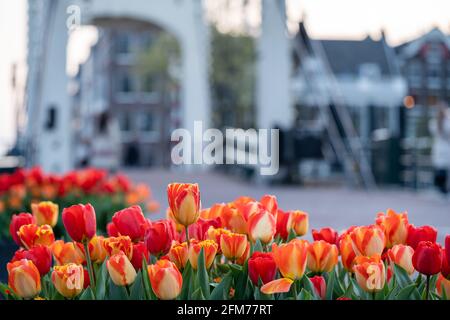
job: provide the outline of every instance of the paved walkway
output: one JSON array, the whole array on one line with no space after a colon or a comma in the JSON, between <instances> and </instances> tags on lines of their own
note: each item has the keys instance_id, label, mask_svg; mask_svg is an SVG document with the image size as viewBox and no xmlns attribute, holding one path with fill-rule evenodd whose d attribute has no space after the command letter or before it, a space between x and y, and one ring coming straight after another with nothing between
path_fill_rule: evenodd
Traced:
<instances>
[{"instance_id":1,"label":"paved walkway","mask_svg":"<svg viewBox=\"0 0 450 320\"><path fill-rule=\"evenodd\" d=\"M450 234L450 201L443 199L436 194L425 192L420 193L416 192L396 189L392 190L387 189L371 192L340 187L269 186L251 184L235 176L228 176L214 172L192 173L146 169L148 170L127 170L126 172L134 181L147 183L151 186L155 199L160 202L163 209L167 207L166 187L169 182L199 182L203 207L208 207L217 202L228 202L241 195L245 195L258 198L265 194L276 194L280 208L285 210L300 209L310 213L310 228L318 228L329 226L341 230L351 225L360 225L373 223L376 213L391 208L397 211L407 210L410 222L418 226L426 224L434 225L439 231L439 238L441 242L445 234Z\"/></svg>"}]
</instances>

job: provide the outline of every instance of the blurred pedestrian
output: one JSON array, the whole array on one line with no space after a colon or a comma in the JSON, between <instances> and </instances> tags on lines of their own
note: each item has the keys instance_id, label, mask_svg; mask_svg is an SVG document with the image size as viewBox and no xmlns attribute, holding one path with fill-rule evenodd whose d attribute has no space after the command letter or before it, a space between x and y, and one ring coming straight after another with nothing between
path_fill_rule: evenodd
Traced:
<instances>
[{"instance_id":1,"label":"blurred pedestrian","mask_svg":"<svg viewBox=\"0 0 450 320\"><path fill-rule=\"evenodd\" d=\"M118 168L120 164L121 148L120 129L116 120L111 117L109 113L105 111L98 116L95 135L92 140L92 146L91 165L94 167L108 170L111 172L115 172Z\"/></svg>"},{"instance_id":2,"label":"blurred pedestrian","mask_svg":"<svg viewBox=\"0 0 450 320\"><path fill-rule=\"evenodd\" d=\"M438 104L438 110L436 118L430 122L430 130L433 135L432 158L432 162L435 170L434 177L434 183L438 190L445 195L447 195L449 188L450 160L450 113L448 105L446 103L442 102Z\"/></svg>"}]
</instances>

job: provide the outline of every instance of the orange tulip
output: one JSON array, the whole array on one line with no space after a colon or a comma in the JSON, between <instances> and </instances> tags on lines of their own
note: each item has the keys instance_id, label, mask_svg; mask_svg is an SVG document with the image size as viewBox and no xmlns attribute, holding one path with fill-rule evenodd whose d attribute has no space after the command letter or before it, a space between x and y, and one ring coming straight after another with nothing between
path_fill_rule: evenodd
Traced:
<instances>
[{"instance_id":1,"label":"orange tulip","mask_svg":"<svg viewBox=\"0 0 450 320\"><path fill-rule=\"evenodd\" d=\"M247 234L247 222L242 212L232 206L228 205L228 206L224 207L220 218L222 226L236 233Z\"/></svg>"},{"instance_id":2,"label":"orange tulip","mask_svg":"<svg viewBox=\"0 0 450 320\"><path fill-rule=\"evenodd\" d=\"M155 264L148 266L148 271L149 277L153 291L158 298L164 300L171 300L176 298L180 294L182 287L183 280L180 272L174 263L170 261L166 260L159 260Z\"/></svg>"},{"instance_id":3,"label":"orange tulip","mask_svg":"<svg viewBox=\"0 0 450 320\"><path fill-rule=\"evenodd\" d=\"M385 284L386 278L386 273L384 264L379 255L373 255L372 257L368 257L360 256L355 259L354 269L356 280L359 285L364 291L369 292L377 292L382 290Z\"/></svg>"},{"instance_id":4,"label":"orange tulip","mask_svg":"<svg viewBox=\"0 0 450 320\"><path fill-rule=\"evenodd\" d=\"M342 236L341 240L339 242L339 249L341 257L341 261L343 266L347 271L352 272L353 272L353 268L354 260L356 256L356 254L353 248L353 246L351 238L349 234L347 234Z\"/></svg>"},{"instance_id":5,"label":"orange tulip","mask_svg":"<svg viewBox=\"0 0 450 320\"><path fill-rule=\"evenodd\" d=\"M54 228L58 220L59 209L58 205L50 201L45 201L37 204L35 203L31 204L32 213L35 218L38 225L49 225Z\"/></svg>"},{"instance_id":6,"label":"orange tulip","mask_svg":"<svg viewBox=\"0 0 450 320\"><path fill-rule=\"evenodd\" d=\"M102 236L94 236L89 242L89 251L92 262L97 263L101 263L106 259L107 253L107 252L103 243L105 238Z\"/></svg>"},{"instance_id":7,"label":"orange tulip","mask_svg":"<svg viewBox=\"0 0 450 320\"><path fill-rule=\"evenodd\" d=\"M204 252L205 259L205 263L207 270L211 266L213 262L217 252L218 246L213 240L209 240L199 241L195 239L190 240L189 253L189 260L192 268L196 270L197 268L198 257L202 248L203 248Z\"/></svg>"},{"instance_id":8,"label":"orange tulip","mask_svg":"<svg viewBox=\"0 0 450 320\"><path fill-rule=\"evenodd\" d=\"M227 206L225 203L217 203L219 204L215 204L209 208L205 209L200 212L200 216L202 219L209 220L221 217L223 209Z\"/></svg>"},{"instance_id":9,"label":"orange tulip","mask_svg":"<svg viewBox=\"0 0 450 320\"><path fill-rule=\"evenodd\" d=\"M182 224L178 223L174 216L172 211L169 206L166 211L166 219L173 221L175 224L177 233L178 232L182 232L186 229L185 228Z\"/></svg>"},{"instance_id":10,"label":"orange tulip","mask_svg":"<svg viewBox=\"0 0 450 320\"><path fill-rule=\"evenodd\" d=\"M406 212L397 214L394 210L388 209L385 216L381 211L377 216L376 224L381 227L384 231L386 238L386 247L390 248L398 244L406 244L407 237L408 233L408 217Z\"/></svg>"},{"instance_id":11,"label":"orange tulip","mask_svg":"<svg viewBox=\"0 0 450 320\"><path fill-rule=\"evenodd\" d=\"M185 267L189 257L189 254L187 242L180 243L174 240L168 254L169 259L176 265L178 269L182 270Z\"/></svg>"},{"instance_id":12,"label":"orange tulip","mask_svg":"<svg viewBox=\"0 0 450 320\"><path fill-rule=\"evenodd\" d=\"M397 244L399 245L395 245L390 249L387 252L388 257L390 262L396 264L406 270L409 275L413 274L415 270L412 261L412 257L414 253L414 249L412 247L405 245Z\"/></svg>"},{"instance_id":13,"label":"orange tulip","mask_svg":"<svg viewBox=\"0 0 450 320\"><path fill-rule=\"evenodd\" d=\"M220 239L222 234L229 234L233 233L229 231L229 230L221 228L215 228L212 226L210 227L209 227L206 234L206 238L210 240L214 240L218 245L218 253L222 253L220 245Z\"/></svg>"},{"instance_id":14,"label":"orange tulip","mask_svg":"<svg viewBox=\"0 0 450 320\"><path fill-rule=\"evenodd\" d=\"M108 256L111 256L116 254L120 252L123 252L130 260L132 257L133 249L133 245L130 237L128 236L119 236L117 237L113 237L105 238L103 241L103 245L105 249Z\"/></svg>"},{"instance_id":15,"label":"orange tulip","mask_svg":"<svg viewBox=\"0 0 450 320\"><path fill-rule=\"evenodd\" d=\"M168 185L167 191L169 204L172 211L174 217L176 221L186 227L194 223L198 220L200 212L200 194L199 189L197 184L179 183L172 183Z\"/></svg>"},{"instance_id":16,"label":"orange tulip","mask_svg":"<svg viewBox=\"0 0 450 320\"><path fill-rule=\"evenodd\" d=\"M52 229L50 225L45 225L39 226L35 224L25 225L21 226L18 232L19 239L25 248L29 249L37 245L51 246L55 240L54 234Z\"/></svg>"},{"instance_id":17,"label":"orange tulip","mask_svg":"<svg viewBox=\"0 0 450 320\"><path fill-rule=\"evenodd\" d=\"M289 216L287 223L287 227L288 233L292 228L297 236L302 236L306 234L307 234L309 226L309 220L308 215L307 213L302 211L296 210L297 211L292 211L288 212Z\"/></svg>"},{"instance_id":18,"label":"orange tulip","mask_svg":"<svg viewBox=\"0 0 450 320\"><path fill-rule=\"evenodd\" d=\"M14 293L23 298L28 299L32 298L39 294L41 290L41 281L39 271L32 261L27 259L23 259L18 261L12 262L7 264L8 276L8 284L10 288L14 291Z\"/></svg>"},{"instance_id":19,"label":"orange tulip","mask_svg":"<svg viewBox=\"0 0 450 320\"><path fill-rule=\"evenodd\" d=\"M436 284L436 290L439 296L443 297L445 292L446 299L449 300L450 300L450 280L446 279L442 274L439 274Z\"/></svg>"},{"instance_id":20,"label":"orange tulip","mask_svg":"<svg viewBox=\"0 0 450 320\"><path fill-rule=\"evenodd\" d=\"M275 242L272 246L272 254L278 268L283 276L292 280L300 279L304 274L307 262L308 245L308 241L297 239L293 239L289 243L277 245Z\"/></svg>"},{"instance_id":21,"label":"orange tulip","mask_svg":"<svg viewBox=\"0 0 450 320\"><path fill-rule=\"evenodd\" d=\"M242 265L246 264L244 263L249 259L250 255L250 251L251 247L250 242L247 241L246 244L246 248L242 256L236 260L236 264Z\"/></svg>"},{"instance_id":22,"label":"orange tulip","mask_svg":"<svg viewBox=\"0 0 450 320\"><path fill-rule=\"evenodd\" d=\"M248 224L248 232L250 239L254 242L259 239L262 243L266 244L270 242L273 238L276 232L276 220L274 216L268 210L262 209L258 212L253 214L249 217Z\"/></svg>"},{"instance_id":23,"label":"orange tulip","mask_svg":"<svg viewBox=\"0 0 450 320\"><path fill-rule=\"evenodd\" d=\"M132 284L135 280L137 274L135 270L127 256L121 251L116 254L110 256L106 263L109 274L113 282L118 286L123 286Z\"/></svg>"},{"instance_id":24,"label":"orange tulip","mask_svg":"<svg viewBox=\"0 0 450 320\"><path fill-rule=\"evenodd\" d=\"M276 216L278 210L278 206L277 199L274 195L264 195L260 200L261 205L268 211L274 215Z\"/></svg>"},{"instance_id":25,"label":"orange tulip","mask_svg":"<svg viewBox=\"0 0 450 320\"><path fill-rule=\"evenodd\" d=\"M62 240L57 240L51 247L53 255L56 261L57 265L64 265L70 263L77 264L83 264L86 262L86 258L83 246L77 242L66 242L66 243Z\"/></svg>"},{"instance_id":26,"label":"orange tulip","mask_svg":"<svg viewBox=\"0 0 450 320\"><path fill-rule=\"evenodd\" d=\"M239 258L244 254L247 247L247 239L246 235L234 233L226 234L228 233L223 233L220 238L220 246L224 256L229 259L234 261Z\"/></svg>"},{"instance_id":27,"label":"orange tulip","mask_svg":"<svg viewBox=\"0 0 450 320\"><path fill-rule=\"evenodd\" d=\"M57 291L63 296L67 298L72 298L80 294L84 287L84 270L82 265L71 263L60 266L55 266L52 273L51 278L54 285Z\"/></svg>"},{"instance_id":28,"label":"orange tulip","mask_svg":"<svg viewBox=\"0 0 450 320\"><path fill-rule=\"evenodd\" d=\"M336 265L338 261L338 250L336 246L323 240L315 241L308 246L307 265L310 270L314 272L328 272L332 270Z\"/></svg>"},{"instance_id":29,"label":"orange tulip","mask_svg":"<svg viewBox=\"0 0 450 320\"><path fill-rule=\"evenodd\" d=\"M375 255L381 255L385 247L386 243L386 238L382 229L378 226L374 225L366 226L356 227L350 234L352 241L352 245L356 255L361 256L365 256L369 257Z\"/></svg>"},{"instance_id":30,"label":"orange tulip","mask_svg":"<svg viewBox=\"0 0 450 320\"><path fill-rule=\"evenodd\" d=\"M265 294L284 293L289 292L290 288L294 281L292 279L286 278L282 278L280 279L274 280L268 283L267 283L261 287L260 291Z\"/></svg>"}]
</instances>

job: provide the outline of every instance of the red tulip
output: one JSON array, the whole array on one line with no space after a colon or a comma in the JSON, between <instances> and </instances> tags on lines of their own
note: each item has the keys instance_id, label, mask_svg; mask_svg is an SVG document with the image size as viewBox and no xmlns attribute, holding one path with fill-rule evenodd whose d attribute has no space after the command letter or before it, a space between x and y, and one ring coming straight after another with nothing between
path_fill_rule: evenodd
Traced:
<instances>
[{"instance_id":1,"label":"red tulip","mask_svg":"<svg viewBox=\"0 0 450 320\"><path fill-rule=\"evenodd\" d=\"M287 224L289 217L289 213L285 213L285 212L279 209L278 210L277 214L276 229L276 236L280 236L283 240L287 240L289 234L287 228Z\"/></svg>"},{"instance_id":2,"label":"red tulip","mask_svg":"<svg viewBox=\"0 0 450 320\"><path fill-rule=\"evenodd\" d=\"M319 230L313 229L312 230L312 236L315 242L316 241L323 240L331 244L338 244L338 234L334 229L327 227Z\"/></svg>"},{"instance_id":3,"label":"red tulip","mask_svg":"<svg viewBox=\"0 0 450 320\"><path fill-rule=\"evenodd\" d=\"M321 276L315 276L311 278L310 279L310 280L314 286L315 289L317 294L321 299L325 299L326 297L326 283L325 279Z\"/></svg>"},{"instance_id":4,"label":"red tulip","mask_svg":"<svg viewBox=\"0 0 450 320\"><path fill-rule=\"evenodd\" d=\"M410 224L408 227L408 233L406 243L414 249L418 246L419 242L424 241L429 241L435 243L437 238L437 231L434 227L430 226L426 226L416 227L415 226Z\"/></svg>"},{"instance_id":5,"label":"red tulip","mask_svg":"<svg viewBox=\"0 0 450 320\"><path fill-rule=\"evenodd\" d=\"M62 220L65 227L69 235L73 241L82 242L90 239L95 235L96 231L96 218L95 211L91 204L78 204L64 209L62 213Z\"/></svg>"},{"instance_id":6,"label":"red tulip","mask_svg":"<svg viewBox=\"0 0 450 320\"><path fill-rule=\"evenodd\" d=\"M428 276L430 276L439 273L441 269L442 256L441 249L440 245L429 241L421 241L417 246L414 252L412 259L414 267L417 271Z\"/></svg>"},{"instance_id":7,"label":"red tulip","mask_svg":"<svg viewBox=\"0 0 450 320\"><path fill-rule=\"evenodd\" d=\"M107 233L109 237L117 237L119 236L119 232L113 222L109 222L107 225Z\"/></svg>"},{"instance_id":8,"label":"red tulip","mask_svg":"<svg viewBox=\"0 0 450 320\"><path fill-rule=\"evenodd\" d=\"M443 255L443 268L442 272L446 278L449 278L450 276L450 235L447 235L445 239L445 247ZM445 262L445 266L444 264Z\"/></svg>"},{"instance_id":9,"label":"red tulip","mask_svg":"<svg viewBox=\"0 0 450 320\"><path fill-rule=\"evenodd\" d=\"M206 240L207 239L207 235L206 234L208 230L211 226L215 228L219 228L221 225L221 221L219 217L218 218L212 219L204 219L200 218L193 224L189 225L188 229L189 233L189 237L192 239L202 240ZM182 237L182 240L184 240L185 235L183 233Z\"/></svg>"},{"instance_id":10,"label":"red tulip","mask_svg":"<svg viewBox=\"0 0 450 320\"><path fill-rule=\"evenodd\" d=\"M22 247L22 243L17 233L22 225L35 224L36 222L34 216L29 213L19 213L21 214L16 214L12 216L10 224L10 228L9 228L11 236L16 244Z\"/></svg>"},{"instance_id":11,"label":"red tulip","mask_svg":"<svg viewBox=\"0 0 450 320\"><path fill-rule=\"evenodd\" d=\"M176 240L176 235L175 224L172 220L164 219L152 223L151 225L147 230L145 236L145 243L147 247L149 252L154 255L165 255L169 250L171 246L173 240Z\"/></svg>"},{"instance_id":12,"label":"red tulip","mask_svg":"<svg viewBox=\"0 0 450 320\"><path fill-rule=\"evenodd\" d=\"M140 270L142 267L143 257L147 262L149 258L149 253L147 247L144 242L141 242L133 244L132 257L130 261L133 266L136 270Z\"/></svg>"},{"instance_id":13,"label":"red tulip","mask_svg":"<svg viewBox=\"0 0 450 320\"><path fill-rule=\"evenodd\" d=\"M258 279L260 278L263 284L265 284L271 281L275 278L277 267L274 259L271 253L254 252L248 261L248 270L249 276L254 285L258 285Z\"/></svg>"},{"instance_id":14,"label":"red tulip","mask_svg":"<svg viewBox=\"0 0 450 320\"><path fill-rule=\"evenodd\" d=\"M12 262L19 261L23 259L31 260L38 269L41 276L45 275L49 272L52 265L52 258L51 251L47 246L38 245L28 250L20 249L16 251L11 261Z\"/></svg>"},{"instance_id":15,"label":"red tulip","mask_svg":"<svg viewBox=\"0 0 450 320\"><path fill-rule=\"evenodd\" d=\"M129 236L134 242L139 241L143 239L146 231L151 225L150 221L146 219L142 212L142 210L140 206L135 205L128 208L126 208L115 213L112 219L113 223L120 235Z\"/></svg>"}]
</instances>

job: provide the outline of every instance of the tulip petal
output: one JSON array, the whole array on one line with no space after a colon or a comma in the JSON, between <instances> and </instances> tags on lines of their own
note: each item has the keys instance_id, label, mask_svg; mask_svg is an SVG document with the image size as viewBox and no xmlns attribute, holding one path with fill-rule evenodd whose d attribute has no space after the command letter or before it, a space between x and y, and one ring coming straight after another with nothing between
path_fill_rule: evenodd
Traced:
<instances>
[{"instance_id":1,"label":"tulip petal","mask_svg":"<svg viewBox=\"0 0 450 320\"><path fill-rule=\"evenodd\" d=\"M270 282L266 284L261 287L261 292L265 294L284 293L289 291L291 286L293 282L293 280L286 278L282 278Z\"/></svg>"}]
</instances>

